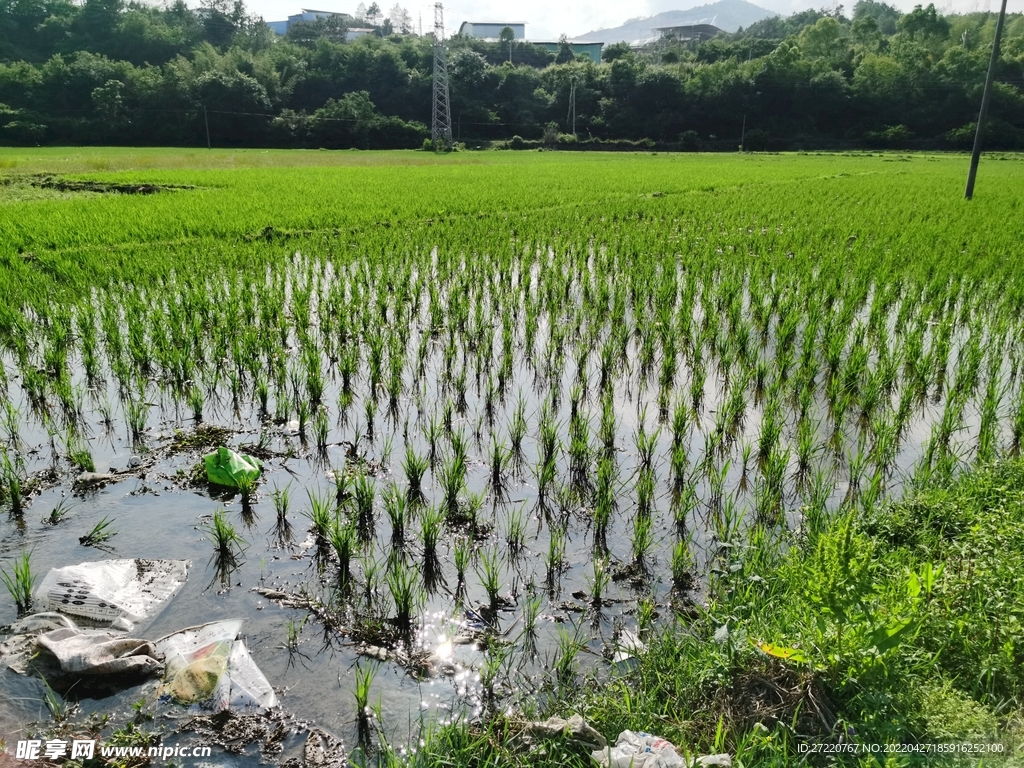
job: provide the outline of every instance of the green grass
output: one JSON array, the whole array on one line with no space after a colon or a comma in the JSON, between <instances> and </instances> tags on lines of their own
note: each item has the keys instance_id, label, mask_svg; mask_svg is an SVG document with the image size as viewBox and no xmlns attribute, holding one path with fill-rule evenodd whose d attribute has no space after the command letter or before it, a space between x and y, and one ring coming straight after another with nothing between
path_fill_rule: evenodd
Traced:
<instances>
[{"instance_id":1,"label":"green grass","mask_svg":"<svg viewBox=\"0 0 1024 768\"><path fill-rule=\"evenodd\" d=\"M838 518L812 540L792 541L788 554L766 539L756 543L727 577L714 581L710 603L696 618L681 614L663 623L649 638L638 665L609 679L582 679L560 689L561 697L534 716L579 714L611 740L625 729L657 733L690 755L727 751L745 765L822 765L802 752L801 746L839 743L894 745L968 742L1001 744L1012 754L1023 734L1024 582L1018 574L1024 558L1024 460L983 467L944 487L923 491L900 503ZM520 718L497 718L484 725L438 727L427 737L420 763L589 766L589 756L558 741L547 745L548 756L525 754L510 737L521 731ZM841 764L922 765L920 758L893 753L889 761L850 756L834 758ZM874 631L898 618L910 618L909 628L895 638ZM565 634L566 654L555 663L565 682L571 679L571 638ZM930 587L922 575L929 567L936 576ZM919 592L907 588L917 574ZM948 762L934 755L926 764Z\"/></svg>"}]
</instances>

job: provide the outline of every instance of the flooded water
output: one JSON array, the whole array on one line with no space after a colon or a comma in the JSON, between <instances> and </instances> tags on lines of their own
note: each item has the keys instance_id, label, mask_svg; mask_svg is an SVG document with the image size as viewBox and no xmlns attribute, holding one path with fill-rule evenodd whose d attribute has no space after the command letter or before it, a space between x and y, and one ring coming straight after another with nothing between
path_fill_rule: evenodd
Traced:
<instances>
[{"instance_id":1,"label":"flooded water","mask_svg":"<svg viewBox=\"0 0 1024 768\"><path fill-rule=\"evenodd\" d=\"M134 440L116 376L104 370L105 383L88 380L81 359L72 358L72 386L83 395L82 436L99 472L117 472L116 478L95 489L72 488L80 470L68 463L63 434L32 407L15 360L4 359L10 412L20 415L7 449L24 459L26 478L42 478L20 518L9 516L0 524L0 552L5 562L26 549L39 576L56 567L110 557L191 560L188 582L155 618L134 628L133 636L152 638L217 619L245 618L243 636L253 658L277 692L293 729L275 760L297 754L307 725L322 729L352 748L359 740L356 670L375 667L369 700L390 743L414 745L421 722L481 717L488 707L516 708L530 698L550 695L552 672L574 658L575 674L611 673L617 638L701 599L702 582L724 539L750 525L762 471L753 450L763 426L764 406L751 384L741 424L720 449L709 442L729 393L725 377L710 360L703 380L694 385L693 366L680 360L667 410L657 387L638 372L643 351L633 338L613 390L615 504L605 536L607 552L597 545L589 493L571 493L573 388L585 380L577 406L590 429L583 485L597 484L595 461L602 412L596 389L602 372L596 351L578 371L572 341L554 386L518 353L504 396L486 397L486 376L478 382L467 362L464 405L446 380L441 338L432 344L422 377L404 371L404 389L389 415L388 397L371 388L364 354L347 409L337 370L324 356L327 439L315 439L312 419L299 435L293 392L271 392L268 414L262 414L255 391L236 404L226 383L204 390L201 421L154 379L145 385L145 430ZM335 561L320 556L307 514L313 494L335 499L335 471L368 478L375 490L372 532L358 548L350 593L339 589ZM173 446L213 425L230 430L225 443L244 453L257 443L267 458L254 500L244 505L239 495L190 480L207 446ZM846 426L831 451L827 404L819 390L816 400L815 459L831 480L821 500L833 510L850 492L849 458L857 449L859 429ZM441 527L434 568L420 531L428 509L444 508L443 466L460 434L466 448L466 472L460 510L480 504L474 524L454 515ZM5 671L0 676L0 725L10 740L48 720L41 681ZM406 493L405 450L428 456L432 421L439 430L437 465L424 475L424 504L410 505L405 542L396 542L383 501L389 484ZM944 401L917 404L886 479L885 493L897 496L944 412ZM415 574L420 602L415 608L411 646L372 640L393 638L394 604L385 574L395 558ZM803 526L808 492L797 480L796 416L790 408L783 415L787 462L779 530L793 532ZM108 714L114 722L130 718L133 704L153 694L152 686L133 687L106 698L93 698L86 683L66 694L79 708L77 718ZM501 495L492 485L491 448L496 436L507 441L520 397L527 426L519 468L508 466ZM207 527L219 507L246 543L237 569L219 573ZM686 483L674 483L672 412L681 401L694 403L681 447L688 459ZM544 446L543 422L556 429L555 480L541 492L538 480ZM673 589L673 550L680 541L688 548L694 583L689 593ZM117 534L102 547L84 547L78 539L107 517ZM425 306L407 341L407 350L418 350L431 323ZM971 446L977 435L978 415L968 411L955 445ZM282 606L267 590L314 602L320 612ZM260 755L253 747L241 755L220 754L216 764L257 764ZM165 745L195 740L161 717ZM290 505L281 526L272 493L289 487ZM552 530L564 536L564 553L551 573ZM553 330L545 318L536 329L536 348L546 345ZM0 602L0 626L15 621L15 605ZM723 521L723 498L748 516ZM522 519L522 551L513 552L508 539ZM463 580L457 575L460 546L470 553ZM489 564L498 577L494 599L485 586ZM67 512L56 525L43 521L62 502ZM650 439L652 462L646 467L638 445ZM654 481L649 491L638 487L646 472ZM773 346L767 343L761 355L772 360ZM338 277L327 271L320 286ZM647 516L649 531L636 522Z\"/></svg>"}]
</instances>

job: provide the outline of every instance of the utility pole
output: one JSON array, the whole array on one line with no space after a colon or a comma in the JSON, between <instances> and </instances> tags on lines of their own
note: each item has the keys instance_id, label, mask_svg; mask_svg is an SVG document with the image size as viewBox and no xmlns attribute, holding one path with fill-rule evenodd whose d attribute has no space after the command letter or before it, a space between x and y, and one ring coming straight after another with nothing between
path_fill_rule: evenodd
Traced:
<instances>
[{"instance_id":1,"label":"utility pole","mask_svg":"<svg viewBox=\"0 0 1024 768\"><path fill-rule=\"evenodd\" d=\"M208 149L212 149L207 113L207 109L204 104L203 108L204 112L204 122L206 134Z\"/></svg>"},{"instance_id":2,"label":"utility pole","mask_svg":"<svg viewBox=\"0 0 1024 768\"><path fill-rule=\"evenodd\" d=\"M744 112L743 118L741 132L740 153L744 151L745 137L745 120L746 116Z\"/></svg>"},{"instance_id":3,"label":"utility pole","mask_svg":"<svg viewBox=\"0 0 1024 768\"><path fill-rule=\"evenodd\" d=\"M966 200L972 200L975 181L981 153L985 123L990 100L995 67L999 59L1000 40L1006 12L1007 0L1002 0L1001 10L997 22L993 46L988 70L985 82L981 107L976 129L976 133L968 177L964 195Z\"/></svg>"},{"instance_id":4,"label":"utility pole","mask_svg":"<svg viewBox=\"0 0 1024 768\"><path fill-rule=\"evenodd\" d=\"M570 93L569 116L571 123L571 134L576 137L576 104L575 100L576 84L576 78L574 75L570 80Z\"/></svg>"},{"instance_id":5,"label":"utility pole","mask_svg":"<svg viewBox=\"0 0 1024 768\"><path fill-rule=\"evenodd\" d=\"M441 148L450 149L452 142L452 134L446 49L444 41L443 6L442 2L435 2L434 43L433 97L432 114L432 140L435 152Z\"/></svg>"}]
</instances>

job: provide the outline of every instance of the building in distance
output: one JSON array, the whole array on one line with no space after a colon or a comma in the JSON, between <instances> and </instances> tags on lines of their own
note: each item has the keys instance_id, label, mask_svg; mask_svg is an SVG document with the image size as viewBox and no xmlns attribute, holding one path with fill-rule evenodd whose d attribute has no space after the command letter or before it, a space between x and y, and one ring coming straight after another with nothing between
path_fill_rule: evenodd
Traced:
<instances>
[{"instance_id":1,"label":"building in distance","mask_svg":"<svg viewBox=\"0 0 1024 768\"><path fill-rule=\"evenodd\" d=\"M470 37L482 38L486 40L496 41L500 38L501 32L506 27L511 29L515 40L525 40L525 22L473 22L465 21L460 25L459 34Z\"/></svg>"},{"instance_id":2,"label":"building in distance","mask_svg":"<svg viewBox=\"0 0 1024 768\"><path fill-rule=\"evenodd\" d=\"M567 41L571 48L575 58L585 57L589 58L593 63L601 64L601 55L603 46L603 42L577 41ZM556 53L558 53L561 47L561 42L557 41L553 42L549 41L531 41L531 44L540 48Z\"/></svg>"},{"instance_id":3,"label":"building in distance","mask_svg":"<svg viewBox=\"0 0 1024 768\"><path fill-rule=\"evenodd\" d=\"M669 26L655 28L655 31L659 32L662 39L669 38L675 39L681 42L687 42L695 40L699 42L712 38L724 31L711 24L694 24L692 25Z\"/></svg>"}]
</instances>

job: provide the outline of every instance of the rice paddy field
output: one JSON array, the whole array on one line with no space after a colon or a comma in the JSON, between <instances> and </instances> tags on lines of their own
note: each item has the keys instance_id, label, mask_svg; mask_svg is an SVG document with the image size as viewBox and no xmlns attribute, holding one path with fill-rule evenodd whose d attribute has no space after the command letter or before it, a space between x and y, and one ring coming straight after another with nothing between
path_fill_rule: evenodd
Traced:
<instances>
[{"instance_id":1,"label":"rice paddy field","mask_svg":"<svg viewBox=\"0 0 1024 768\"><path fill-rule=\"evenodd\" d=\"M792 719L755 717L765 733L789 733L778 764L808 759L795 745L830 714L809 689L854 657L865 680L905 645L928 649L916 602L954 584L954 568L885 566L900 588L865 587L839 526L1018 455L1024 436L1024 155L985 155L974 201L961 199L968 159L952 155L727 155L236 151L0 148L0 563L9 575L28 558L31 573L109 556L192 560L187 586L145 631L151 637L218 618L244 618L247 646L293 720L275 747L222 750L217 765L249 765L295 757L313 725L356 755L412 759L427 727L461 722L472 733L549 712L636 673L632 664L666 645L662 630L711 625L708 654L734 670L737 654L790 670L772 684L804 691ZM983 668L942 668L956 643L934 651L935 679L969 695L1002 733L1020 708L1002 668L1018 667L1020 602L999 608L1015 628L988 635L959 627L976 657L1003 659ZM6 671L0 678L0 727L10 741L51 722L42 683ZM770 583L799 553L830 563L804 623L777 620L785 610ZM221 444L263 460L260 480L235 490L209 485L200 459ZM682 709L659 724L694 749L752 750L753 721L704 737L687 729L700 715ZM83 686L62 692L76 719L131 714L138 689L96 695ZM24 608L13 591L0 597L0 624L10 624ZM194 737L161 720L165 745ZM608 722L659 727L635 713ZM992 591L975 579L972 593L983 602ZM844 729L833 711L828 733Z\"/></svg>"}]
</instances>

